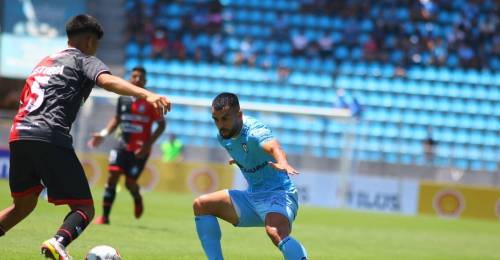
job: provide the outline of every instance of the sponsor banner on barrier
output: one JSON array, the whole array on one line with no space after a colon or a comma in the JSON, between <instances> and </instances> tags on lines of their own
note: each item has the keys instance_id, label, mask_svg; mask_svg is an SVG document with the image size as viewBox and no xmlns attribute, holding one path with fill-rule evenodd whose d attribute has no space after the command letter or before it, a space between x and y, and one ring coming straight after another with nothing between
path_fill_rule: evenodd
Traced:
<instances>
[{"instance_id":1,"label":"sponsor banner on barrier","mask_svg":"<svg viewBox=\"0 0 500 260\"><path fill-rule=\"evenodd\" d=\"M482 187L444 184L428 182L421 182L420 188L419 209L419 213L437 215L442 217L455 218L468 217L472 218L493 219L500 219L500 189Z\"/></svg>"},{"instance_id":2,"label":"sponsor banner on barrier","mask_svg":"<svg viewBox=\"0 0 500 260\"><path fill-rule=\"evenodd\" d=\"M182 192L189 192L195 194L204 194L231 187L233 182L233 171L230 166L223 164L205 163L181 162L165 163L158 159L151 158L148 162L138 181L143 191L159 191ZM78 154L90 184L92 186L104 187L108 174L108 164L107 155L103 154Z\"/></svg>"},{"instance_id":3,"label":"sponsor banner on barrier","mask_svg":"<svg viewBox=\"0 0 500 260\"><path fill-rule=\"evenodd\" d=\"M349 179L347 187L347 204L350 208L364 210L369 210L400 213L410 215L415 215L417 212L417 205L419 189L418 181L410 180L389 179L372 177L356 176Z\"/></svg>"},{"instance_id":4,"label":"sponsor banner on barrier","mask_svg":"<svg viewBox=\"0 0 500 260\"><path fill-rule=\"evenodd\" d=\"M8 179L9 175L10 159L10 155L9 150L4 150L0 149L0 179Z\"/></svg>"},{"instance_id":5,"label":"sponsor banner on barrier","mask_svg":"<svg viewBox=\"0 0 500 260\"><path fill-rule=\"evenodd\" d=\"M336 208L343 207L347 207L352 209L399 213L413 215L417 213L417 206L419 189L419 185L417 181L409 180L398 180L381 178L358 176L354 176L343 179L343 177L332 173L319 173L303 172L299 175L291 177L298 190L300 203L315 206ZM236 167L234 189L246 189L246 182L244 178Z\"/></svg>"}]
</instances>

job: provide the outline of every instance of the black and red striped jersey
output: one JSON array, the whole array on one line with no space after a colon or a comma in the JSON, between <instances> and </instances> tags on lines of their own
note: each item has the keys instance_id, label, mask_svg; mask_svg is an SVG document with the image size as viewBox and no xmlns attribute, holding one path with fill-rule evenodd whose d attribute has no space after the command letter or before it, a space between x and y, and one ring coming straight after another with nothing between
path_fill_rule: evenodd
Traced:
<instances>
[{"instance_id":1,"label":"black and red striped jersey","mask_svg":"<svg viewBox=\"0 0 500 260\"><path fill-rule=\"evenodd\" d=\"M98 76L103 73L110 73L109 68L97 58L83 53L75 48L69 48L45 58L36 66L28 77L21 93L19 109L14 119L10 135L10 142L18 140L35 140L47 142L72 149L72 138L70 134L71 127L81 106L89 96L92 89L95 85Z\"/></svg>"},{"instance_id":2,"label":"black and red striped jersey","mask_svg":"<svg viewBox=\"0 0 500 260\"><path fill-rule=\"evenodd\" d=\"M118 99L116 116L120 118L120 141L118 147L120 149L125 149L129 151L135 151L141 147L144 143L148 141L152 133L152 124L157 121L161 121L165 119L154 107L144 99L139 99L134 97L122 96Z\"/></svg>"}]
</instances>

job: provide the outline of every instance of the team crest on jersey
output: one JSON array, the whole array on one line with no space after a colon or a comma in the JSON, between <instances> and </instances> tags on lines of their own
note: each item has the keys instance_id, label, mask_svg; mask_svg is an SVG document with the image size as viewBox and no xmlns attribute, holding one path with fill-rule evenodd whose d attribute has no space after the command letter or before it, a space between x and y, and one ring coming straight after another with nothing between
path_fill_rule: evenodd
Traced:
<instances>
[{"instance_id":1,"label":"team crest on jersey","mask_svg":"<svg viewBox=\"0 0 500 260\"><path fill-rule=\"evenodd\" d=\"M248 147L246 143L243 143L242 146L243 150L247 153L248 153Z\"/></svg>"},{"instance_id":2,"label":"team crest on jersey","mask_svg":"<svg viewBox=\"0 0 500 260\"><path fill-rule=\"evenodd\" d=\"M143 104L139 105L138 110L139 113L144 113L145 111L145 106L146 105Z\"/></svg>"}]
</instances>

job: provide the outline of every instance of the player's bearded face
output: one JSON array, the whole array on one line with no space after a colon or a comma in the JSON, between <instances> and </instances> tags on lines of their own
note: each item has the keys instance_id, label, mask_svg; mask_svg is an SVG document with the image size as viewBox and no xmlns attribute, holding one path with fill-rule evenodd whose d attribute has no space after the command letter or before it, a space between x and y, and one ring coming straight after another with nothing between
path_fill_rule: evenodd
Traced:
<instances>
[{"instance_id":1,"label":"player's bearded face","mask_svg":"<svg viewBox=\"0 0 500 260\"><path fill-rule=\"evenodd\" d=\"M242 115L241 111L236 111L235 109L231 109L228 107L226 107L217 111L212 108L212 116L217 127L219 131L220 136L226 139L236 136L240 132L242 124Z\"/></svg>"}]
</instances>

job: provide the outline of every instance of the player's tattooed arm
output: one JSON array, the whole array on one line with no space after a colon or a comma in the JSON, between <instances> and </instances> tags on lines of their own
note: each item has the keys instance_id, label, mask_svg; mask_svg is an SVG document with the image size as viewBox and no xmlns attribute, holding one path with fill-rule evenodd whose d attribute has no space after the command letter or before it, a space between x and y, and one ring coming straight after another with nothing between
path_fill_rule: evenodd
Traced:
<instances>
[{"instance_id":1,"label":"player's tattooed arm","mask_svg":"<svg viewBox=\"0 0 500 260\"><path fill-rule=\"evenodd\" d=\"M288 163L286 155L280 143L275 139L273 139L263 144L262 146L265 152L269 154L274 158L276 162L269 162L269 165L277 170L285 172L290 175L296 175L300 173L296 170Z\"/></svg>"}]
</instances>

